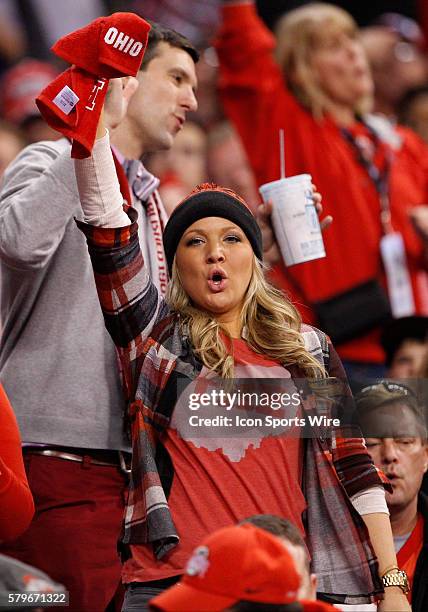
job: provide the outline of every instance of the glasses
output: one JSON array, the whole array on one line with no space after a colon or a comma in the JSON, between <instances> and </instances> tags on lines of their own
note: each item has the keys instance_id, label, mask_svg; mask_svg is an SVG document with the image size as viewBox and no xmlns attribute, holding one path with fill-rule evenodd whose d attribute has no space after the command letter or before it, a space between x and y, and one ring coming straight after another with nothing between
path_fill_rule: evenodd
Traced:
<instances>
[{"instance_id":1,"label":"glasses","mask_svg":"<svg viewBox=\"0 0 428 612\"><path fill-rule=\"evenodd\" d=\"M416 399L416 395L410 388L403 384L399 383L391 382L386 380L382 380L375 383L367 386L360 390L358 394L359 395L371 392L379 388L379 386L384 386L385 390L391 393L396 393L398 392L406 396L409 396Z\"/></svg>"}]
</instances>

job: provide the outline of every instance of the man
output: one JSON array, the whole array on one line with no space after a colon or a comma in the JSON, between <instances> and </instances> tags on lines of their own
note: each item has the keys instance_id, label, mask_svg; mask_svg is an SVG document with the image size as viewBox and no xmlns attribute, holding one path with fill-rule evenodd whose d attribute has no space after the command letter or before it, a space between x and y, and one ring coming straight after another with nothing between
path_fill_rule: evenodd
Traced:
<instances>
[{"instance_id":1,"label":"man","mask_svg":"<svg viewBox=\"0 0 428 612\"><path fill-rule=\"evenodd\" d=\"M297 595L297 599L316 600L316 589L317 581L316 574L310 573L310 563L306 546L301 534L295 525L287 519L278 516L266 514L250 516L239 524L244 524L249 523L274 535L279 537L292 557L294 561L296 569L300 576L301 580Z\"/></svg>"},{"instance_id":2,"label":"man","mask_svg":"<svg viewBox=\"0 0 428 612\"><path fill-rule=\"evenodd\" d=\"M36 501L36 517L28 531L6 552L45 571L70 591L70 611L102 612L116 591L121 570L115 549L123 512L127 477L124 453L130 452L128 439L123 432L124 403L114 347L104 327L85 241L74 223L80 209L68 140L38 143L26 148L6 172L0 203L0 250L2 285L2 318L4 326L0 357L0 378L14 406L26 447L24 451L29 480ZM112 133L112 141L118 160L118 173L125 190L130 186L134 207L138 210L140 238L154 282L164 292L167 280L161 237L165 213L156 190L158 182L137 160L145 153L170 148L188 113L197 107L195 96L197 52L187 40L175 32L153 24L146 53L137 78L140 86L131 78L114 81L106 106L106 120L111 128L116 126L130 98L125 117Z\"/></svg>"},{"instance_id":3,"label":"man","mask_svg":"<svg viewBox=\"0 0 428 612\"><path fill-rule=\"evenodd\" d=\"M263 530L247 523L218 530L206 538L194 551L187 564L186 572L181 582L165 591L150 601L151 609L165 612L184 611L188 612L206 610L213 612L301 612L306 610L314 612L334 612L334 608L327 603L312 601L302 601L297 605L300 578L291 555L277 538Z\"/></svg>"},{"instance_id":4,"label":"man","mask_svg":"<svg viewBox=\"0 0 428 612\"><path fill-rule=\"evenodd\" d=\"M388 369L388 376L392 378L414 378L422 375L422 370L427 358L428 338L428 317L420 316L411 316L393 320L384 330L381 337L381 341L386 357L386 365Z\"/></svg>"},{"instance_id":5,"label":"man","mask_svg":"<svg viewBox=\"0 0 428 612\"><path fill-rule=\"evenodd\" d=\"M428 449L425 423L414 395L410 389L398 383L384 381L362 389L356 398L359 420L366 439L367 446L375 464L390 478L394 493L386 493L399 569L405 570L410 580L411 590L408 596L412 604L412 612L422 612L428 609L428 498L420 490L422 479L428 468Z\"/></svg>"}]
</instances>

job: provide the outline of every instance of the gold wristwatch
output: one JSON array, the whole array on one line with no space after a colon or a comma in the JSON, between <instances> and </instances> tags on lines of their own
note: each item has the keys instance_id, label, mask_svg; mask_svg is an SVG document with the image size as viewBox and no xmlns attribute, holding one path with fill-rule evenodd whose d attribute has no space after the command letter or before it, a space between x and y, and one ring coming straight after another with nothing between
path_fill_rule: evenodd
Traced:
<instances>
[{"instance_id":1,"label":"gold wristwatch","mask_svg":"<svg viewBox=\"0 0 428 612\"><path fill-rule=\"evenodd\" d=\"M397 586L402 590L404 594L409 593L410 589L407 575L405 571L400 569L396 566L388 569L383 573L382 578L382 583L384 587Z\"/></svg>"}]
</instances>

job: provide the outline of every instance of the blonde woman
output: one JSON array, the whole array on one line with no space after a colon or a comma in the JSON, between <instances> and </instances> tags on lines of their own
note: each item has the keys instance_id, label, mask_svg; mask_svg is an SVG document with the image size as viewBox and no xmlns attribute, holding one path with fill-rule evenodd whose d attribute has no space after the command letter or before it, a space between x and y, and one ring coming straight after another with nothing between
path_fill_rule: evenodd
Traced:
<instances>
[{"instance_id":1,"label":"blonde woman","mask_svg":"<svg viewBox=\"0 0 428 612\"><path fill-rule=\"evenodd\" d=\"M382 570L396 564L383 488L384 480L371 461L361 439L347 436L341 429L332 430L332 438L310 438L304 446L302 438L270 435L246 441L237 434L232 440L220 432L212 444L209 428L183 437L179 426L190 416L185 404L177 403L179 391L213 373L226 380L248 372L259 377L294 380L305 377L321 380L328 376L344 376L340 362L324 333L302 324L295 307L265 281L262 264L262 243L260 229L244 201L230 190L212 185L200 186L176 207L165 228L163 240L171 280L166 301L151 282L140 251L135 210L125 211L102 119L92 157L75 162L76 175L86 223L78 222L88 241L98 292L107 327L118 349L129 405L133 448L132 473L120 544L124 564L123 579L127 587L124 610L144 610L150 597L177 581L193 548L209 533L255 513L270 513L289 517L307 536L315 567L323 565L322 587L331 597L361 603L381 593L375 554ZM397 610L407 610L405 597L389 589Z\"/></svg>"},{"instance_id":2,"label":"blonde woman","mask_svg":"<svg viewBox=\"0 0 428 612\"><path fill-rule=\"evenodd\" d=\"M424 290L420 280L427 265L426 207L413 209L428 202L427 172L428 166L428 147L410 130L393 125L379 116L367 115L372 103L373 83L356 24L346 11L329 3L311 2L287 13L279 20L275 38L259 18L252 0L224 1L223 25L219 33L217 47L220 60L220 87L226 112L237 128L259 185L280 178L278 132L284 129L286 170L287 176L310 172L325 201L325 212L333 216L334 222L324 237L327 257L285 270L281 263L275 271L274 282L289 291L295 300L307 306L303 311L306 321L314 321L332 338L349 374L364 378L384 376L384 356L379 340L381 326L389 316L388 296L395 309L395 317L422 312ZM411 280L400 295L387 296L385 269L397 270L395 261L404 261L400 276ZM390 275L388 286L402 282ZM387 261L381 262L381 242ZM418 232L413 228L411 213Z\"/></svg>"}]
</instances>

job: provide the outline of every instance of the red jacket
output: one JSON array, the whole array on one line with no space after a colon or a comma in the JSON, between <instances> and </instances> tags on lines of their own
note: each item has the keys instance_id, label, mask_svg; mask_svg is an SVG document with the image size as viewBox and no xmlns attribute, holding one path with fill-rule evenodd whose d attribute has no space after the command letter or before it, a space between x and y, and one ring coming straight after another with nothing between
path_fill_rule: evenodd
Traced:
<instances>
[{"instance_id":1,"label":"red jacket","mask_svg":"<svg viewBox=\"0 0 428 612\"><path fill-rule=\"evenodd\" d=\"M330 117L317 121L295 98L287 89L280 69L273 58L274 38L258 17L253 4L238 4L223 7L224 20L217 42L220 64L220 89L225 110L238 129L259 184L278 179L280 175L278 136L280 127L285 131L285 160L287 176L309 172L323 197L324 212L333 216L335 222L324 234L327 258L289 268L287 272L292 274L302 288L307 301L314 302L327 299L379 275L380 260L379 245L381 230L378 195L366 171L358 162L353 148L343 137L338 127ZM400 150L396 152L391 170L390 195L393 227L404 235L417 312L421 314L422 302L417 277L422 268L422 244L414 231L408 218L408 208L428 202L428 148L413 132L399 128L403 141ZM379 331L374 331L362 337L339 346L338 351L343 359L381 363L384 358L378 339ZM298 306L306 301L287 280L283 265L274 269L273 280L292 295ZM315 321L312 309L302 306L301 310L304 320L311 323Z\"/></svg>"},{"instance_id":2,"label":"red jacket","mask_svg":"<svg viewBox=\"0 0 428 612\"><path fill-rule=\"evenodd\" d=\"M34 505L32 495L29 488L23 464L20 436L14 412L2 387L0 384L0 540L12 540L19 536L29 525L34 513Z\"/></svg>"}]
</instances>

